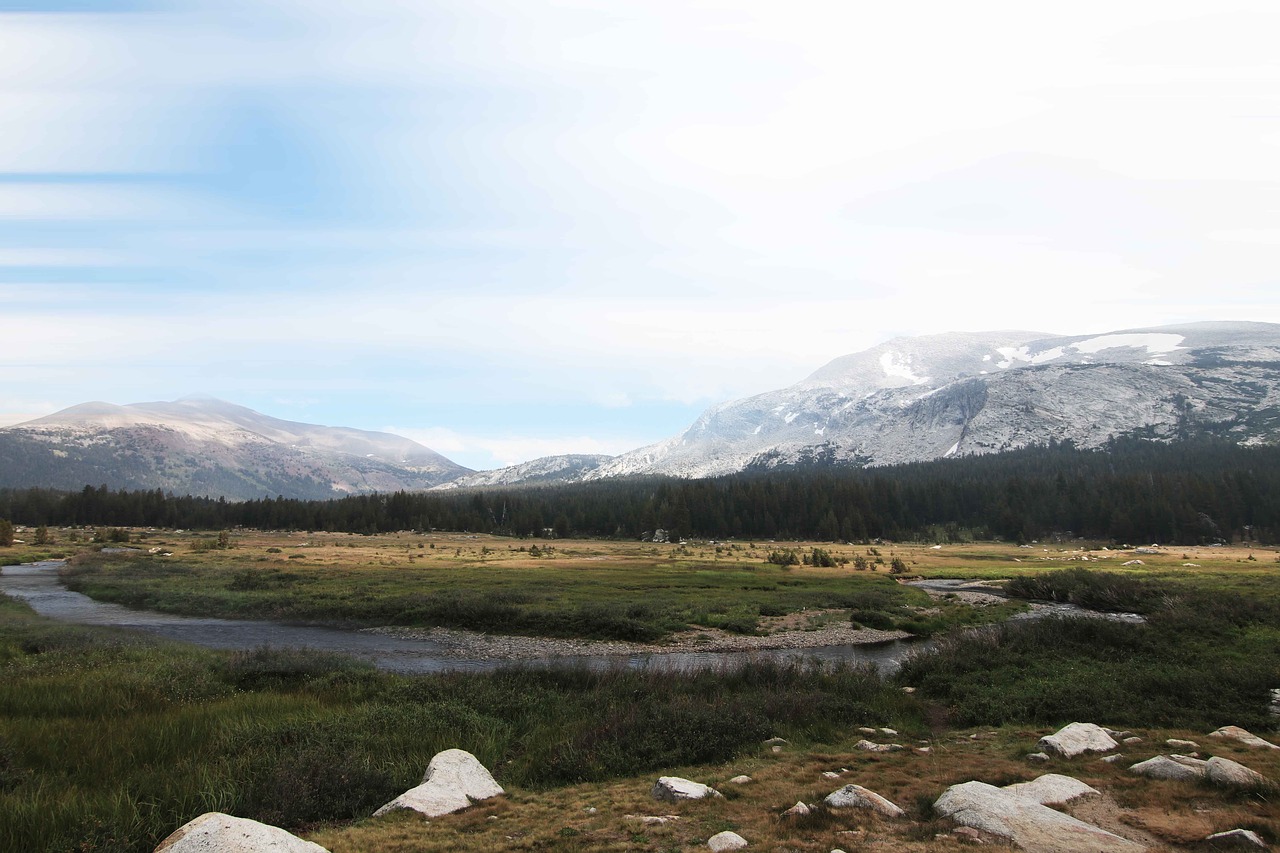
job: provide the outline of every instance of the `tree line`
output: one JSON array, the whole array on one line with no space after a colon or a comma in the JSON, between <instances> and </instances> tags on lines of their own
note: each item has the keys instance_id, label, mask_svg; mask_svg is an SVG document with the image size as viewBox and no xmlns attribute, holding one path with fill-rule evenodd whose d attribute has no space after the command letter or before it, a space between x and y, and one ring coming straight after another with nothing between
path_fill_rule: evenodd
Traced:
<instances>
[{"instance_id":1,"label":"tree line","mask_svg":"<svg viewBox=\"0 0 1280 853\"><path fill-rule=\"evenodd\" d=\"M0 517L25 525L98 525L208 529L239 527L373 533L401 530L452 530L521 536L641 538L663 529L673 537L800 539L825 541L1002 539L1022 542L1059 535L1129 543L1152 542L1188 544L1235 541L1280 542L1280 447L1242 447L1219 439L1200 438L1172 444L1125 438L1093 451L1060 444L989 455L866 469L810 467L697 480L651 478L485 490L372 494L320 501L274 497L240 502L152 491L117 491L91 486L69 493L44 489L0 490Z\"/></svg>"}]
</instances>

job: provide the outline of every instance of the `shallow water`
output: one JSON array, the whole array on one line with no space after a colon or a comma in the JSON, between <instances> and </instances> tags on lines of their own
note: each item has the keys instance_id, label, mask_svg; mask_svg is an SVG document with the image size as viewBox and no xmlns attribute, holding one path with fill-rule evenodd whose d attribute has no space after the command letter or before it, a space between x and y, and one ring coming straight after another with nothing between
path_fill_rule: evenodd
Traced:
<instances>
[{"instance_id":1,"label":"shallow water","mask_svg":"<svg viewBox=\"0 0 1280 853\"><path fill-rule=\"evenodd\" d=\"M422 673L452 671L488 671L503 666L568 666L654 668L666 670L701 669L753 661L811 659L874 665L883 672L893 672L906 654L926 646L920 641L896 641L873 645L850 645L743 652L682 652L659 654L561 656L517 661L460 657L431 640L413 640L341 629L292 625L267 621L204 618L130 609L117 604L100 602L61 586L57 572L64 561L49 561L40 563L0 567L0 592L25 601L39 614L63 622L137 630L206 647L222 649L250 649L265 646L280 648L303 648L344 653L368 660L379 668L402 673Z\"/></svg>"}]
</instances>

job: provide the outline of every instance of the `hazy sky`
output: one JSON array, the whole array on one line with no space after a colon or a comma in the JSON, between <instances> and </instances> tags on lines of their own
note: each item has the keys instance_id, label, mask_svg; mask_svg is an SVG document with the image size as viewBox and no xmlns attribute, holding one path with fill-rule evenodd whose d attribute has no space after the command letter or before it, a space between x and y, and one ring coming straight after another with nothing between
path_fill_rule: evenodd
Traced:
<instances>
[{"instance_id":1,"label":"hazy sky","mask_svg":"<svg viewBox=\"0 0 1280 853\"><path fill-rule=\"evenodd\" d=\"M1203 0L1050 3L691 0L208 0L0 0L0 424L91 399L123 403L209 393L287 419L399 431L473 467L491 467L554 452L619 452L677 433L708 404L791 384L833 358L901 334L1006 328L1082 333L1197 319L1280 319L1280 3Z\"/></svg>"}]
</instances>

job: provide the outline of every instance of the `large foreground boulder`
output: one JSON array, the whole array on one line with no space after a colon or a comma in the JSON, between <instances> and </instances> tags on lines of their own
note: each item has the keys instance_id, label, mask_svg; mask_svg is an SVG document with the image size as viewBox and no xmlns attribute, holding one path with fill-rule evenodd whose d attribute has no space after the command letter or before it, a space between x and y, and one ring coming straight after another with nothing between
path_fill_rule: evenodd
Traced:
<instances>
[{"instance_id":1,"label":"large foreground boulder","mask_svg":"<svg viewBox=\"0 0 1280 853\"><path fill-rule=\"evenodd\" d=\"M1008 839L1019 846L1037 853L1137 853L1146 849L1142 845L1111 833L1029 799L985 783L973 781L950 787L934 804L935 811L961 824Z\"/></svg>"},{"instance_id":2,"label":"large foreground boulder","mask_svg":"<svg viewBox=\"0 0 1280 853\"><path fill-rule=\"evenodd\" d=\"M1117 748L1119 744L1101 727L1091 723L1074 722L1055 733L1041 738L1038 744L1040 749L1050 754L1065 758L1071 758L1088 753L1108 752Z\"/></svg>"},{"instance_id":3,"label":"large foreground boulder","mask_svg":"<svg viewBox=\"0 0 1280 853\"><path fill-rule=\"evenodd\" d=\"M211 811L196 818L181 827L163 840L154 853L329 853L325 848L297 837L282 829L254 821Z\"/></svg>"},{"instance_id":4,"label":"large foreground boulder","mask_svg":"<svg viewBox=\"0 0 1280 853\"><path fill-rule=\"evenodd\" d=\"M450 749L437 754L429 764L422 784L406 792L377 810L375 817L397 810L407 809L419 812L429 817L436 817L465 809L474 803L505 793L485 767L471 753L458 749Z\"/></svg>"},{"instance_id":5,"label":"large foreground boulder","mask_svg":"<svg viewBox=\"0 0 1280 853\"><path fill-rule=\"evenodd\" d=\"M747 841L741 836L734 832L726 830L719 833L713 836L708 840L707 845L711 850L716 852L737 850L746 848L749 846Z\"/></svg>"},{"instance_id":6,"label":"large foreground boulder","mask_svg":"<svg viewBox=\"0 0 1280 853\"><path fill-rule=\"evenodd\" d=\"M824 799L824 803L830 808L856 808L869 809L887 817L900 817L905 814L904 810L884 797L870 790L855 784L849 784L831 793Z\"/></svg>"}]
</instances>

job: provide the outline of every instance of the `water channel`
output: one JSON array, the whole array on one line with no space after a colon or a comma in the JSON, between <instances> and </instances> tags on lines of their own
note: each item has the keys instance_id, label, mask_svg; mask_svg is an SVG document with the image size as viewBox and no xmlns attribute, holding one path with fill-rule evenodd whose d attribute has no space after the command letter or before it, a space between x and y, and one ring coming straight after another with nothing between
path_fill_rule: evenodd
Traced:
<instances>
[{"instance_id":1,"label":"water channel","mask_svg":"<svg viewBox=\"0 0 1280 853\"><path fill-rule=\"evenodd\" d=\"M334 628L294 625L265 621L193 617L127 608L118 604L101 602L63 587L57 574L64 561L48 561L0 568L0 591L29 604L39 614L62 622L138 630L171 639L217 649L300 648L343 653L366 659L381 669L404 673L425 673L451 671L489 671L505 665L657 668L669 670L699 669L759 660L817 659L821 661L872 664L883 672L893 671L908 652L927 646L923 641L904 640L872 645L849 645L742 652L684 652L620 655L571 655L515 661L461 657L437 643Z\"/></svg>"}]
</instances>

